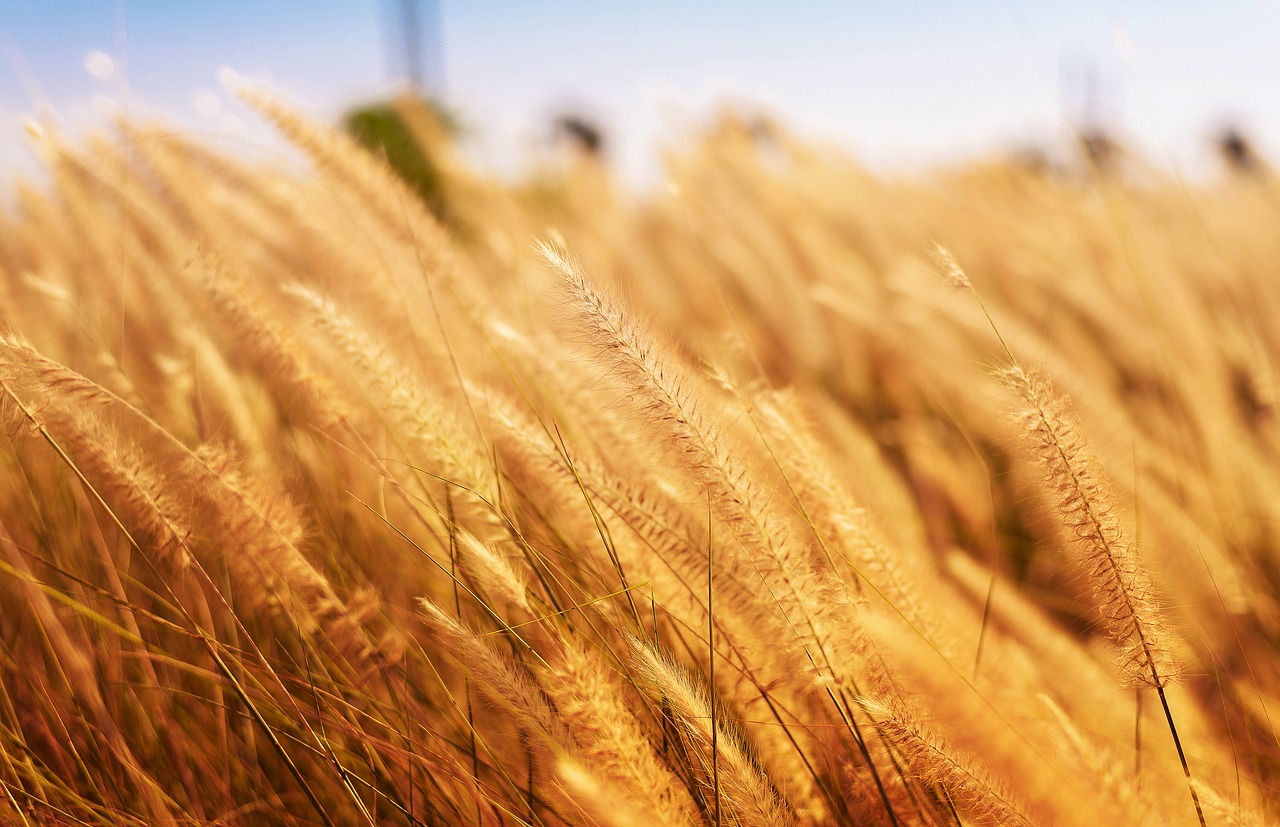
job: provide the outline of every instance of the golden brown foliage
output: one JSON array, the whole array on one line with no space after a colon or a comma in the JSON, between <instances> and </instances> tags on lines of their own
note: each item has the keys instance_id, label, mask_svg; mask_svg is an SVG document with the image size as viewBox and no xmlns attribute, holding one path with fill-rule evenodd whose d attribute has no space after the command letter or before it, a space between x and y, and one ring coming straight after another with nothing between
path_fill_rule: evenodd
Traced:
<instances>
[{"instance_id":1,"label":"golden brown foliage","mask_svg":"<svg viewBox=\"0 0 1280 827\"><path fill-rule=\"evenodd\" d=\"M256 90L246 96L315 162L314 176L255 166L138 124L84 152L43 136L48 183L18 188L0 243L0 822L26 824L780 825L1146 824L1259 823L1279 817L1280 783L1280 444L1272 374L1280 352L1278 189L1256 179L1189 190L1164 179L1083 181L1000 163L888 182L775 126L767 139L729 115L669 160L662 195L625 196L592 158L511 185L469 171L421 109L405 117L439 161L450 224L444 225L377 159Z\"/></svg>"}]
</instances>

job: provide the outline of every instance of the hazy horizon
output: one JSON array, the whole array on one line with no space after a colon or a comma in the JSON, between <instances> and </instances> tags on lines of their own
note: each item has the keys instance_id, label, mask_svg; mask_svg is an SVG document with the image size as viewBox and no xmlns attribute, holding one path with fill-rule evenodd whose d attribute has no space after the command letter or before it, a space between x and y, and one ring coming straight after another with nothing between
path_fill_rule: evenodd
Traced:
<instances>
[{"instance_id":1,"label":"hazy horizon","mask_svg":"<svg viewBox=\"0 0 1280 827\"><path fill-rule=\"evenodd\" d=\"M653 168L656 148L727 100L767 109L802 134L837 142L872 166L898 169L1026 146L1061 143L1084 114L1090 81L1100 122L1156 162L1192 172L1208 167L1211 136L1226 122L1241 125L1267 154L1280 143L1280 114L1268 79L1280 76L1280 55L1271 45L1280 29L1280 8L1257 2L1224 3L1212 9L1183 4L1085 2L1065 11L1043 2L981 3L962 9L931 1L890 8L809 0L782 9L760 2L686 5L665 0L639 9L561 0L538 4L495 2L421 4L424 16L435 20L423 42L431 89L467 124L471 154L489 168L509 171L527 163L553 114L572 107L598 120L611 140L613 161L632 179ZM389 30L399 5L386 2L278 4L266 9L240 0L199 7L140 0L85 4L0 2L0 165L9 173L26 165L21 123L35 114L54 114L73 134L102 121L101 111L122 106L219 139L276 147L267 126L237 104L216 79L222 65L269 85L321 119L335 120L345 107L387 95L405 75L398 36Z\"/></svg>"}]
</instances>

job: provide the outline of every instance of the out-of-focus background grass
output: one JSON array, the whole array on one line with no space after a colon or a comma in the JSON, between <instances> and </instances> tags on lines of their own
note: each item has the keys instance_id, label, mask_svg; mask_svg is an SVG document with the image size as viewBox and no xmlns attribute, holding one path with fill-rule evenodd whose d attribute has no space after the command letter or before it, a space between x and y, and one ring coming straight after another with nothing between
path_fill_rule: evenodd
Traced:
<instances>
[{"instance_id":1,"label":"out-of-focus background grass","mask_svg":"<svg viewBox=\"0 0 1280 827\"><path fill-rule=\"evenodd\" d=\"M957 4L933 1L890 4L815 0L785 4L759 2L621 3L412 0L180 3L157 0L101 0L94 2L3 0L0 4L0 172L27 171L36 167L22 146L22 123L33 115L53 119L75 134L117 112L160 114L172 124L222 138L222 145L282 149L263 124L242 111L216 80L219 66L273 85L324 121L337 122L354 107L381 101L409 86L445 104L463 126L465 148L482 167L508 173L538 162L554 144L559 117L569 112L602 131L611 163L632 183L654 182L659 148L676 140L723 101L770 111L802 134L832 140L875 168L902 170L996 152L1031 152L1068 157L1073 133L1102 129L1135 149L1147 162L1194 176L1213 174L1217 140L1228 125L1250 138L1265 156L1280 138L1280 110L1272 79L1280 75L1280 6L1258 0L1216 3L1086 2L1066 4L1021 0Z\"/></svg>"}]
</instances>

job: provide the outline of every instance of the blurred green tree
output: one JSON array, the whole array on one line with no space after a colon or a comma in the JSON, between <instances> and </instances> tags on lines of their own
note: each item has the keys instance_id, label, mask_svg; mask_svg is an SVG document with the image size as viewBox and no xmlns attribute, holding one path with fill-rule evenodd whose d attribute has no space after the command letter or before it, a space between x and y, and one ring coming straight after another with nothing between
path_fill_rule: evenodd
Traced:
<instances>
[{"instance_id":1,"label":"blurred green tree","mask_svg":"<svg viewBox=\"0 0 1280 827\"><path fill-rule=\"evenodd\" d=\"M424 99L409 102L399 101L379 102L357 107L344 115L341 122L342 129L371 152L384 158L397 174L418 194L437 217L444 221L449 218L442 177L439 170L432 160L429 148L418 140L402 113L405 105L423 106L431 111L451 137L458 132L456 121L436 104Z\"/></svg>"}]
</instances>

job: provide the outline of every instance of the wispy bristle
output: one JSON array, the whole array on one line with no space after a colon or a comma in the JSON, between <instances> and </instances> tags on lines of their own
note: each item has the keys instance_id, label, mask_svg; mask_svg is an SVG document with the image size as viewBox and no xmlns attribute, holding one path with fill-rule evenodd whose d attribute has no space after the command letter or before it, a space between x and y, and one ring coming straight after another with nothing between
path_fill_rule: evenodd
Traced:
<instances>
[{"instance_id":1,"label":"wispy bristle","mask_svg":"<svg viewBox=\"0 0 1280 827\"><path fill-rule=\"evenodd\" d=\"M973 289L968 276L949 249L938 243L934 249L934 256L942 275L955 286L960 288Z\"/></svg>"}]
</instances>

